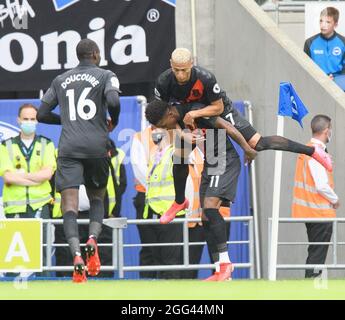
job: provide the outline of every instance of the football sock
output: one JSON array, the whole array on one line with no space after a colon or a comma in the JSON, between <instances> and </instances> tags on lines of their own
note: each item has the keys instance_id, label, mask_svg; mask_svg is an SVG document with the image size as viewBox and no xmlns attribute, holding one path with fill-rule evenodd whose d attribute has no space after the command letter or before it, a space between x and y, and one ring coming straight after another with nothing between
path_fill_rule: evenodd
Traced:
<instances>
[{"instance_id":1,"label":"football sock","mask_svg":"<svg viewBox=\"0 0 345 320\"><path fill-rule=\"evenodd\" d=\"M98 238L102 230L102 226L104 215L104 206L103 201L99 198L95 198L90 201L90 208L89 212L90 220L89 231L89 235L93 235L96 238Z\"/></svg>"},{"instance_id":2,"label":"football sock","mask_svg":"<svg viewBox=\"0 0 345 320\"><path fill-rule=\"evenodd\" d=\"M314 152L314 147L298 143L281 136L270 136L266 137L261 137L255 147L255 150L259 151L268 150L276 150L287 151L295 153L305 154L309 156L311 156Z\"/></svg>"},{"instance_id":3,"label":"football sock","mask_svg":"<svg viewBox=\"0 0 345 320\"><path fill-rule=\"evenodd\" d=\"M185 189L187 178L189 173L189 169L188 164L182 164L174 163L173 166L173 176L174 180L175 196L175 202L179 204L183 203L185 199Z\"/></svg>"},{"instance_id":4,"label":"football sock","mask_svg":"<svg viewBox=\"0 0 345 320\"><path fill-rule=\"evenodd\" d=\"M73 211L67 211L67 212L63 214L63 226L66 239L69 245L70 251L73 257L79 253L80 256L80 245L78 228L77 219L77 213Z\"/></svg>"}]
</instances>

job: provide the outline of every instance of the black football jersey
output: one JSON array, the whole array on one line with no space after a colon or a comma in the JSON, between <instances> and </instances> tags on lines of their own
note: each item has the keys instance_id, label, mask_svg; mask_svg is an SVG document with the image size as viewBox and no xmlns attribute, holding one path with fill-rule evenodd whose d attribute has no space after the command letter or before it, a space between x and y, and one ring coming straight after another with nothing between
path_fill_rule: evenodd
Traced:
<instances>
[{"instance_id":1,"label":"black football jersey","mask_svg":"<svg viewBox=\"0 0 345 320\"><path fill-rule=\"evenodd\" d=\"M119 82L115 74L111 71L102 69L93 64L84 62L78 65L77 67L58 76L54 79L50 87L41 100L51 106L59 105L60 111L62 130L59 143L59 156L77 158L99 158L107 156L106 146L108 138L108 132L106 120L107 114L107 108L105 95L108 91L113 90L119 91Z\"/></svg>"},{"instance_id":2,"label":"black football jersey","mask_svg":"<svg viewBox=\"0 0 345 320\"><path fill-rule=\"evenodd\" d=\"M158 77L155 88L155 96L159 99L169 102L187 103L194 102L200 102L206 106L217 100L222 99L224 106L224 112L229 113L233 107L231 101L226 95L225 91L220 88L215 77L212 73L201 67L193 65L190 78L187 83L182 85L178 84L172 69L169 69L164 72Z\"/></svg>"}]
</instances>

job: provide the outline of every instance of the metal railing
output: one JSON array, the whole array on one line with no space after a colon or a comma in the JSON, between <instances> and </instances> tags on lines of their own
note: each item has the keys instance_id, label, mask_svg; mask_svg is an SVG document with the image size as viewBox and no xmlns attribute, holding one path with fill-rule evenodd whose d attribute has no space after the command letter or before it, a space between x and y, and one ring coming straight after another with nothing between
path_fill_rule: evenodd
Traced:
<instances>
[{"instance_id":1,"label":"metal railing","mask_svg":"<svg viewBox=\"0 0 345 320\"><path fill-rule=\"evenodd\" d=\"M332 264L325 264L321 265L317 264L277 264L275 269L286 270L313 269L345 269L345 264L338 264L338 245L345 245L345 242L338 241L338 233L337 228L339 223L345 223L345 218L279 218L279 223L307 223L305 222L314 223L327 223L332 222L333 226L333 237L331 242L309 242L305 241L287 242L278 242L278 247L284 245L328 245L332 246ZM272 219L269 217L268 238L269 240L271 237L271 229ZM268 260L270 256L269 248L268 251Z\"/></svg>"},{"instance_id":2,"label":"metal railing","mask_svg":"<svg viewBox=\"0 0 345 320\"><path fill-rule=\"evenodd\" d=\"M251 190L252 202L252 211L254 227L254 235L255 253L255 257L256 275L257 279L261 279L261 262L260 243L258 213L257 187L256 174L256 164L255 160L253 160L250 167ZM245 100L244 103L247 109L248 113L248 120L251 125L253 125L253 106L251 101Z\"/></svg>"},{"instance_id":3,"label":"metal railing","mask_svg":"<svg viewBox=\"0 0 345 320\"><path fill-rule=\"evenodd\" d=\"M314 0L308 1L304 0L277 0L273 1L271 0L266 2L261 6L264 11L289 12L304 12L306 3L310 3L321 2L325 2L325 0ZM344 0L334 0L332 1L339 2Z\"/></svg>"},{"instance_id":4,"label":"metal railing","mask_svg":"<svg viewBox=\"0 0 345 320\"><path fill-rule=\"evenodd\" d=\"M177 218L170 223L183 223L183 243L149 243L125 244L123 239L123 233L129 224L134 225L155 224L159 224L159 220L155 219L139 219L127 220L127 218L112 218L110 219L105 219L103 223L113 229L112 234L112 243L105 244L99 243L99 246L112 247L112 266L101 266L101 271L117 271L119 279L124 279L124 272L142 271L182 270L207 269L215 268L213 264L189 264L189 247L192 245L205 245L207 242L189 242L188 222L200 222L201 218L187 219ZM142 247L140 246L183 246L183 265L168 265L138 266L125 266L124 261L124 248ZM235 244L248 245L249 257L248 263L234 263L235 268L249 268L250 278L254 279L254 239L253 216L239 216L235 217L225 218L225 221L236 222L248 222L248 240L242 241L227 241L230 245ZM64 223L62 219L48 219L41 221L47 225L45 232L46 232L47 243L44 244L47 263L43 267L43 271L72 271L74 266L52 266L52 253L54 247L67 247L69 244L58 244L52 243L52 225ZM89 219L77 219L78 224L89 224Z\"/></svg>"},{"instance_id":5,"label":"metal railing","mask_svg":"<svg viewBox=\"0 0 345 320\"><path fill-rule=\"evenodd\" d=\"M314 2L322 2L325 0L300 1L302 0L293 1L289 0L282 0L272 1L272 0L265 3L261 6L262 8L265 12L273 12L275 15L275 21L278 25L286 22L282 21L280 17L281 12L282 13L286 13L290 12L295 13L304 13L305 11L305 6L307 3ZM302 21L298 22L294 21L294 23L303 23ZM336 2L339 1L343 1L341 0L335 0Z\"/></svg>"},{"instance_id":6,"label":"metal railing","mask_svg":"<svg viewBox=\"0 0 345 320\"><path fill-rule=\"evenodd\" d=\"M99 243L98 246L101 247L112 247L112 266L102 266L101 271L119 271L119 277L123 279L123 266L124 262L123 251L123 229L127 228L127 218L111 218L103 220L103 224L108 226L112 228L112 243ZM47 262L45 266L43 266L43 271L73 271L73 266L52 266L53 247L68 247L68 244L58 244L52 243L53 236L52 233L52 225L64 224L62 219L42 219L42 223L47 225L45 229L46 235L47 243L42 245L46 248L45 249L46 260ZM89 224L89 219L77 219L77 223L82 225L85 224Z\"/></svg>"}]
</instances>

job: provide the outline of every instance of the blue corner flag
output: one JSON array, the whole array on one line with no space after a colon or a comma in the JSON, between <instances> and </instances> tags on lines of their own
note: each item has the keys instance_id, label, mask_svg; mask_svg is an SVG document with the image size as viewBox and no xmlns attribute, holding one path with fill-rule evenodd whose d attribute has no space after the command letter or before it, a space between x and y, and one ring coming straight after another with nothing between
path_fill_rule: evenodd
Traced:
<instances>
[{"instance_id":1,"label":"blue corner flag","mask_svg":"<svg viewBox=\"0 0 345 320\"><path fill-rule=\"evenodd\" d=\"M293 87L291 83L287 82L280 82L279 102L279 106L278 115L284 116L288 116L297 121L298 121L302 128L303 128L302 118L309 113L307 109L297 94Z\"/></svg>"}]
</instances>

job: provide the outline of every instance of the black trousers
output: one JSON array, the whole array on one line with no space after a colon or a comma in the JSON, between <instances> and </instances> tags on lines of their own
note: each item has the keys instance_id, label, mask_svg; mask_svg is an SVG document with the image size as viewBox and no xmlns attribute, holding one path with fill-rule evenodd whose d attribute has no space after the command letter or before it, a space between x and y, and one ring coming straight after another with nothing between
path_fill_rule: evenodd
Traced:
<instances>
[{"instance_id":1,"label":"black trousers","mask_svg":"<svg viewBox=\"0 0 345 320\"><path fill-rule=\"evenodd\" d=\"M308 239L309 242L327 242L331 241L333 224L331 223L306 223L306 227L307 231ZM326 259L329 245L309 245L308 250L308 256L305 264L324 264ZM305 274L305 278L311 278L319 276L322 272L322 270L317 272L313 269L306 269Z\"/></svg>"},{"instance_id":2,"label":"black trousers","mask_svg":"<svg viewBox=\"0 0 345 320\"><path fill-rule=\"evenodd\" d=\"M152 249L149 247L141 247L139 254L139 265L142 266L155 265L155 260ZM138 231L139 233L140 241L142 244L155 242L156 238L151 229L149 225L137 225ZM133 199L133 204L136 210L136 219L143 219L143 215L145 206L145 192L137 192L136 196ZM157 278L157 271L140 271L139 274L140 278Z\"/></svg>"},{"instance_id":3,"label":"black trousers","mask_svg":"<svg viewBox=\"0 0 345 320\"><path fill-rule=\"evenodd\" d=\"M68 247L56 247L55 255L56 259L56 266L67 266L72 265L73 261L70 251ZM112 266L112 247L103 247L99 246L98 248L102 267L103 266ZM102 225L102 231L100 235L97 240L98 243L112 243L112 230L109 226ZM89 224L78 225L80 244L84 244L87 242L89 234ZM62 224L56 224L55 227L55 243L67 243L64 233L63 226ZM56 276L61 277L71 277L71 271L60 271L56 272ZM112 271L101 271L97 277L113 277L114 275ZM88 211L78 212L78 219L88 219L89 215ZM85 251L82 246L82 256L85 262L86 257Z\"/></svg>"},{"instance_id":4,"label":"black trousers","mask_svg":"<svg viewBox=\"0 0 345 320\"><path fill-rule=\"evenodd\" d=\"M205 245L190 245L189 248L189 264L200 264L200 262L204 246ZM194 227L189 228L189 241L190 243L195 242L204 242L205 240L205 236L203 227L198 224ZM198 278L198 269L194 269L196 270L189 270L181 271L182 277L182 278L187 279L194 279ZM183 248L182 250L182 262L183 260Z\"/></svg>"},{"instance_id":5,"label":"black trousers","mask_svg":"<svg viewBox=\"0 0 345 320\"><path fill-rule=\"evenodd\" d=\"M158 224L154 225L147 225L147 230L145 231L150 232L151 242L159 244L162 243L182 243L183 239L183 228L182 224L169 224L165 225ZM153 265L178 265L182 264L182 246L155 246L153 247L147 247L151 250L151 254L153 258ZM157 271L157 279L180 279L182 276L181 271L177 270L173 270L171 271ZM149 206L148 219L156 218L160 218Z\"/></svg>"},{"instance_id":6,"label":"black trousers","mask_svg":"<svg viewBox=\"0 0 345 320\"><path fill-rule=\"evenodd\" d=\"M139 253L139 262L140 266L154 265L159 264L155 255L160 253L156 250L149 247L142 247ZM151 225L137 225L141 243L143 244L148 243L153 243L157 242L157 234L154 230L160 227L155 228ZM136 210L136 215L137 219L143 219L143 215L145 204L145 193L139 191L133 199L133 203ZM205 241L204 228L198 224L194 227L189 229L189 242L201 242ZM201 259L204 245L199 245L193 246L193 245L189 247L189 264L199 264ZM190 270L181 271L177 274L173 275L179 278L190 279L194 279L198 278L198 269ZM158 271L140 271L140 278L158 278ZM176 228L178 232L177 237L181 237L181 243L183 238L181 226ZM179 259L174 260L183 263L183 250L180 246L180 255ZM152 212L150 212L150 219L152 216ZM164 274L160 276L165 276ZM170 225L170 227L174 225Z\"/></svg>"}]
</instances>

